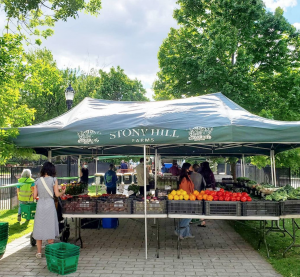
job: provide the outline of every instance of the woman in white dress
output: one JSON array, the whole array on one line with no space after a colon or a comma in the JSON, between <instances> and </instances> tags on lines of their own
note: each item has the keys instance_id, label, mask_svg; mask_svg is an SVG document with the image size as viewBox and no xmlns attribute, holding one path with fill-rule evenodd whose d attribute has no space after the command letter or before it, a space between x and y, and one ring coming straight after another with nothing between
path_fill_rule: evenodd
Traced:
<instances>
[{"instance_id":1,"label":"woman in white dress","mask_svg":"<svg viewBox=\"0 0 300 277\"><path fill-rule=\"evenodd\" d=\"M55 237L59 235L59 231L57 213L53 197L54 196L59 197L65 193L65 189L59 192L57 179L55 178L56 172L55 167L51 162L46 162L43 166L40 173L41 177L35 182L34 193L34 198L39 197L36 210L33 233L33 237L37 243L37 250L36 257L41 259L42 241L47 240L50 245L54 242Z\"/></svg>"}]
</instances>

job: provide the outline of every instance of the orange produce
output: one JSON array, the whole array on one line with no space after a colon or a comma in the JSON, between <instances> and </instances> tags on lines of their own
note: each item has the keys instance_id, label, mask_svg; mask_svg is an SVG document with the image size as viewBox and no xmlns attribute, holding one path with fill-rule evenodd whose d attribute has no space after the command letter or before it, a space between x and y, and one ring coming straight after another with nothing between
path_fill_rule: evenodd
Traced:
<instances>
[{"instance_id":1,"label":"orange produce","mask_svg":"<svg viewBox=\"0 0 300 277\"><path fill-rule=\"evenodd\" d=\"M198 196L200 194L199 191L195 190L194 190L193 194L196 196Z\"/></svg>"},{"instance_id":2,"label":"orange produce","mask_svg":"<svg viewBox=\"0 0 300 277\"><path fill-rule=\"evenodd\" d=\"M197 200L203 200L203 198L202 194L198 194L197 196Z\"/></svg>"},{"instance_id":3,"label":"orange produce","mask_svg":"<svg viewBox=\"0 0 300 277\"><path fill-rule=\"evenodd\" d=\"M206 194L203 195L203 200L207 200L208 195Z\"/></svg>"},{"instance_id":4,"label":"orange produce","mask_svg":"<svg viewBox=\"0 0 300 277\"><path fill-rule=\"evenodd\" d=\"M196 196L194 194L190 194L190 199L191 201L195 201L196 200Z\"/></svg>"},{"instance_id":5,"label":"orange produce","mask_svg":"<svg viewBox=\"0 0 300 277\"><path fill-rule=\"evenodd\" d=\"M199 193L203 195L205 194L205 191L203 190Z\"/></svg>"},{"instance_id":6,"label":"orange produce","mask_svg":"<svg viewBox=\"0 0 300 277\"><path fill-rule=\"evenodd\" d=\"M213 196L209 195L207 198L208 201L212 201L213 200Z\"/></svg>"}]
</instances>

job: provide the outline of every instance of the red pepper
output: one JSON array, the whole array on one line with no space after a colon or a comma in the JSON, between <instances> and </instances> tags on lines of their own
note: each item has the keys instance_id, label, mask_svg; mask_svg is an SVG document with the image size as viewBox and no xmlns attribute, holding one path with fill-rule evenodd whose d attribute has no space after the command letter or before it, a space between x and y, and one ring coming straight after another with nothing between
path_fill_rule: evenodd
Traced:
<instances>
[{"instance_id":1,"label":"red pepper","mask_svg":"<svg viewBox=\"0 0 300 277\"><path fill-rule=\"evenodd\" d=\"M232 196L231 201L237 201L237 198L233 197Z\"/></svg>"},{"instance_id":2,"label":"red pepper","mask_svg":"<svg viewBox=\"0 0 300 277\"><path fill-rule=\"evenodd\" d=\"M244 193L243 191L242 196L248 197L248 195L245 191Z\"/></svg>"},{"instance_id":3,"label":"red pepper","mask_svg":"<svg viewBox=\"0 0 300 277\"><path fill-rule=\"evenodd\" d=\"M219 196L219 201L224 201L224 197L223 196Z\"/></svg>"},{"instance_id":4,"label":"red pepper","mask_svg":"<svg viewBox=\"0 0 300 277\"><path fill-rule=\"evenodd\" d=\"M236 201L240 201L241 199L241 197L237 197L236 200Z\"/></svg>"},{"instance_id":5,"label":"red pepper","mask_svg":"<svg viewBox=\"0 0 300 277\"><path fill-rule=\"evenodd\" d=\"M241 197L241 202L246 202L247 201L247 197L246 196L242 196L244 197Z\"/></svg>"},{"instance_id":6,"label":"red pepper","mask_svg":"<svg viewBox=\"0 0 300 277\"><path fill-rule=\"evenodd\" d=\"M224 189L222 188L221 187L220 192L224 192Z\"/></svg>"},{"instance_id":7,"label":"red pepper","mask_svg":"<svg viewBox=\"0 0 300 277\"><path fill-rule=\"evenodd\" d=\"M225 196L225 200L224 198L225 201L230 201L230 197L229 196Z\"/></svg>"},{"instance_id":8,"label":"red pepper","mask_svg":"<svg viewBox=\"0 0 300 277\"><path fill-rule=\"evenodd\" d=\"M237 197L242 197L242 193L237 193Z\"/></svg>"},{"instance_id":9,"label":"red pepper","mask_svg":"<svg viewBox=\"0 0 300 277\"><path fill-rule=\"evenodd\" d=\"M248 202L252 201L252 198L251 197L247 197L247 201L250 201Z\"/></svg>"},{"instance_id":10,"label":"red pepper","mask_svg":"<svg viewBox=\"0 0 300 277\"><path fill-rule=\"evenodd\" d=\"M220 200L219 199L219 197L218 196L214 196L213 200L216 201Z\"/></svg>"},{"instance_id":11,"label":"red pepper","mask_svg":"<svg viewBox=\"0 0 300 277\"><path fill-rule=\"evenodd\" d=\"M233 197L237 198L235 197L237 197L237 193L233 193L232 196Z\"/></svg>"}]
</instances>

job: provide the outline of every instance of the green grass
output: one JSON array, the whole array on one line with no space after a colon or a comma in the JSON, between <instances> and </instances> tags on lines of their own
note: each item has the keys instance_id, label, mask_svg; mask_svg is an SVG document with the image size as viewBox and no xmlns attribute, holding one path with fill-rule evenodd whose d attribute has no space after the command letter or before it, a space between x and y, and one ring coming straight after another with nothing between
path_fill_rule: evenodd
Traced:
<instances>
[{"instance_id":1,"label":"green grass","mask_svg":"<svg viewBox=\"0 0 300 277\"><path fill-rule=\"evenodd\" d=\"M278 233L270 232L266 238L269 249L270 255L270 259L267 258L267 253L264 244L262 243L258 251L267 261L271 263L275 270L281 274L286 277L296 277L300 276L300 268L299 264L300 260L300 248L293 248L288 251L285 258L283 258L283 253L286 248L292 243L292 239L287 233L284 238L282 233ZM258 231L259 227L259 222L255 221L246 221L242 222L231 222L231 224L238 233L250 244L257 250L259 239ZM286 228L292 235L292 224L290 219L285 221ZM300 244L300 229L297 234L296 244ZM300 224L300 220L297 220L298 225ZM269 221L267 226L271 226ZM282 228L282 221L281 226Z\"/></svg>"},{"instance_id":2,"label":"green grass","mask_svg":"<svg viewBox=\"0 0 300 277\"><path fill-rule=\"evenodd\" d=\"M18 208L14 208L13 210L1 210L0 213L0 222L8 222L9 224L9 236L8 243L12 242L12 241L25 235L32 232L33 230L34 220L27 221L24 219L20 222L17 221L17 218Z\"/></svg>"}]
</instances>

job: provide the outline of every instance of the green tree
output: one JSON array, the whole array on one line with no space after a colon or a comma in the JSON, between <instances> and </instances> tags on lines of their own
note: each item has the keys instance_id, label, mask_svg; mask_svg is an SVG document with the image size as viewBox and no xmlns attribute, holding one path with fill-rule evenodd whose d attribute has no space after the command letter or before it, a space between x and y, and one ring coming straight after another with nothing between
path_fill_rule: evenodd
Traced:
<instances>
[{"instance_id":1,"label":"green tree","mask_svg":"<svg viewBox=\"0 0 300 277\"><path fill-rule=\"evenodd\" d=\"M43 49L32 52L30 52L25 55L26 61L26 75L24 79L24 85L21 90L22 102L27 104L27 106L36 110L34 124L39 123L58 116L67 111L64 92L67 86L67 82L63 77L63 72L58 69L54 60L52 54L49 50Z\"/></svg>"},{"instance_id":2,"label":"green tree","mask_svg":"<svg viewBox=\"0 0 300 277\"><path fill-rule=\"evenodd\" d=\"M153 85L156 100L202 95L219 91L249 111L258 115L279 120L300 120L299 106L300 102L300 33L284 18L282 9L277 8L274 14L266 11L262 0L220 0L216 1L204 0L178 0L180 8L174 11L174 17L178 22L180 29L172 29L160 48L158 55L160 70ZM277 155L277 165L291 165L290 161L299 161L299 150ZM268 159L253 157L252 162L261 165L268 165ZM299 167L300 163L293 165Z\"/></svg>"},{"instance_id":3,"label":"green tree","mask_svg":"<svg viewBox=\"0 0 300 277\"><path fill-rule=\"evenodd\" d=\"M65 21L69 18L75 18L79 17L79 12L82 11L97 16L101 9L101 0L91 0L87 1L83 0L54 0L50 1L38 0L32 0L28 1L24 0L0 0L0 6L4 11L6 15L7 27L6 25L7 30L19 32L25 38L28 34L45 38L53 34L53 28L56 22L60 20ZM41 39L36 39L36 43L40 45L41 43ZM44 27L41 29L38 27Z\"/></svg>"},{"instance_id":4,"label":"green tree","mask_svg":"<svg viewBox=\"0 0 300 277\"><path fill-rule=\"evenodd\" d=\"M141 82L136 79L132 80L125 74L123 69L118 66L116 70L113 66L108 73L102 70L99 70L100 82L96 84L100 86L93 91L92 97L96 98L113 100L118 101L147 101L149 100L145 97L146 91L143 87Z\"/></svg>"},{"instance_id":5,"label":"green tree","mask_svg":"<svg viewBox=\"0 0 300 277\"><path fill-rule=\"evenodd\" d=\"M201 0L179 0L180 9L175 10L174 15L180 25L180 29L172 29L160 48L158 55L160 70L158 74L158 79L153 85L156 99L180 98L182 95L189 96L201 95L220 91L232 100L252 112L258 114L263 110L272 115L274 119L289 120L295 120L300 118L298 110L300 98L300 80L299 76L300 60L300 35L296 30L283 16L283 12L279 7L274 14L266 11L262 0L221 0L217 1Z\"/></svg>"},{"instance_id":6,"label":"green tree","mask_svg":"<svg viewBox=\"0 0 300 277\"><path fill-rule=\"evenodd\" d=\"M0 136L0 164L4 164L13 154L16 150L10 139L16 137L19 131L14 127L24 126L30 124L34 116L34 109L29 107L25 104L20 103L20 91L23 87L23 77L25 68L24 65L24 51L21 42L21 37L8 34L0 38L0 115L1 113L0 122L1 131ZM10 127L10 129L1 129L4 127Z\"/></svg>"}]
</instances>

